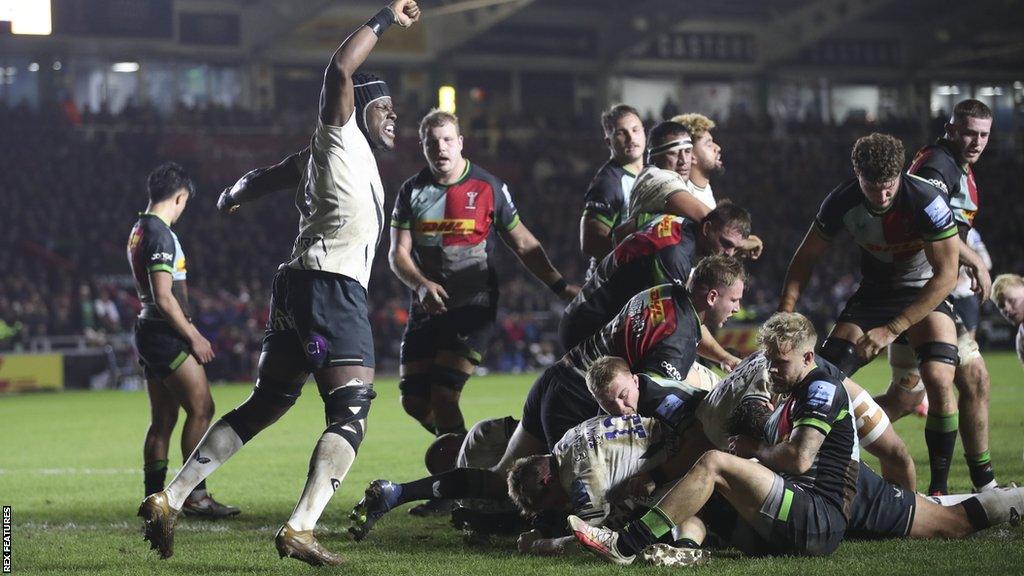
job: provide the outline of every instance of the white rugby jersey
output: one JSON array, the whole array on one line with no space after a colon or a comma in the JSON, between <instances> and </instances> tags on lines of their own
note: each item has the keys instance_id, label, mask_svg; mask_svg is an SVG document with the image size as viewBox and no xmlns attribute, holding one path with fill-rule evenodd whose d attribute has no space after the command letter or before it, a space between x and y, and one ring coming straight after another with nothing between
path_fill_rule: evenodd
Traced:
<instances>
[{"instance_id":1,"label":"white rugby jersey","mask_svg":"<svg viewBox=\"0 0 1024 576\"><path fill-rule=\"evenodd\" d=\"M344 275L357 281L367 289L373 260L384 226L384 192L377 164L369 143L358 127L354 113L344 126L325 125L319 118L311 143L311 154L296 195L296 205L300 213L299 230L290 258L282 267L317 270Z\"/></svg>"},{"instance_id":2,"label":"white rugby jersey","mask_svg":"<svg viewBox=\"0 0 1024 576\"><path fill-rule=\"evenodd\" d=\"M1024 366L1024 324L1018 326L1018 329L1015 341L1015 345L1017 354L1022 366Z\"/></svg>"},{"instance_id":3,"label":"white rugby jersey","mask_svg":"<svg viewBox=\"0 0 1024 576\"><path fill-rule=\"evenodd\" d=\"M734 409L747 399L754 399L766 402L771 402L770 380L768 373L768 363L763 353L759 351L747 357L710 392L696 410L696 414L708 439L719 449L728 449L730 433L727 429L727 421Z\"/></svg>"},{"instance_id":4,"label":"white rugby jersey","mask_svg":"<svg viewBox=\"0 0 1024 576\"><path fill-rule=\"evenodd\" d=\"M704 187L702 188L694 184L692 180L688 180L689 191L699 200L712 210L716 208L717 204L712 189L710 182Z\"/></svg>"},{"instance_id":5,"label":"white rugby jersey","mask_svg":"<svg viewBox=\"0 0 1024 576\"><path fill-rule=\"evenodd\" d=\"M558 464L559 481L568 494L575 515L593 525L600 525L611 510L613 504L607 499L609 491L638 473L655 468L665 461L668 439L662 436L660 424L652 418L643 418L638 415L622 416L599 416L586 421L569 430L555 446L553 454Z\"/></svg>"}]
</instances>

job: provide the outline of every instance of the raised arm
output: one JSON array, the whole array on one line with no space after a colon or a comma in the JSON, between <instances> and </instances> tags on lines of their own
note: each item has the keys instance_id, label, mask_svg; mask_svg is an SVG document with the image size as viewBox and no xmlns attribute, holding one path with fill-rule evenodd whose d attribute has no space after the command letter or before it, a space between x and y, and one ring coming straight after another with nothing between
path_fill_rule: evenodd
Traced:
<instances>
[{"instance_id":1,"label":"raised arm","mask_svg":"<svg viewBox=\"0 0 1024 576\"><path fill-rule=\"evenodd\" d=\"M363 63L376 44L379 37L393 23L407 28L420 18L420 10L415 0L394 0L391 4L382 9L365 24L345 39L334 54L325 71L320 98L320 119L325 125L342 126L352 116L354 109L354 97L352 76Z\"/></svg>"}]
</instances>

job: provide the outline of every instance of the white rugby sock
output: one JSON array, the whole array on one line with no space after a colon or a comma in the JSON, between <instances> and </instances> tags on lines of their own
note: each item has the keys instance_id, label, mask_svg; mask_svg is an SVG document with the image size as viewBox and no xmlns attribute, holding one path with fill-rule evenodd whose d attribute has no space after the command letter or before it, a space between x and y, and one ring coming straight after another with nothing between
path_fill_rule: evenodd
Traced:
<instances>
[{"instance_id":1,"label":"white rugby sock","mask_svg":"<svg viewBox=\"0 0 1024 576\"><path fill-rule=\"evenodd\" d=\"M307 481L301 496L287 523L294 529L298 531L312 530L335 492L343 481L355 458L356 453L348 441L337 434L325 432L319 440L312 456Z\"/></svg>"},{"instance_id":2,"label":"white rugby sock","mask_svg":"<svg viewBox=\"0 0 1024 576\"><path fill-rule=\"evenodd\" d=\"M243 443L241 439L228 423L223 420L218 420L207 432L192 454L165 489L170 505L175 509L180 509L185 500L196 486L212 473L242 447Z\"/></svg>"},{"instance_id":3,"label":"white rugby sock","mask_svg":"<svg viewBox=\"0 0 1024 576\"><path fill-rule=\"evenodd\" d=\"M975 497L984 510L991 525L995 526L1010 521L1012 515L1011 508L1015 509L1018 515L1024 514L1024 489L1014 487L1010 488L997 488L976 494Z\"/></svg>"}]
</instances>

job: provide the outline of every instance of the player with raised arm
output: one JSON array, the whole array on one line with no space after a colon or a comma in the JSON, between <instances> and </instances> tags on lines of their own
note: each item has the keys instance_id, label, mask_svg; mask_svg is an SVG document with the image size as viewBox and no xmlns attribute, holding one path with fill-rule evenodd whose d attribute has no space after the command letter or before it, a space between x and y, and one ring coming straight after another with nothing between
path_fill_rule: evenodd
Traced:
<instances>
[{"instance_id":1,"label":"player with raised arm","mask_svg":"<svg viewBox=\"0 0 1024 576\"><path fill-rule=\"evenodd\" d=\"M861 285L848 301L829 337L823 342L820 354L850 376L904 332L917 354L931 405L925 434L931 465L930 492L946 492L949 466L956 439L956 399L951 387L958 358L952 308L944 301L957 280L959 241L953 215L941 191L921 178L903 173L903 144L891 136L876 133L856 140L851 157L856 178L840 185L827 196L788 269L779 308L784 311L792 311L815 266L842 230L848 231L861 250Z\"/></svg>"},{"instance_id":2,"label":"player with raised arm","mask_svg":"<svg viewBox=\"0 0 1024 576\"><path fill-rule=\"evenodd\" d=\"M169 445L180 407L187 413L181 438L182 461L186 461L209 427L215 409L203 366L214 358L214 353L209 342L191 322L188 296L186 258L179 239L171 228L180 218L195 190L194 182L180 165L168 163L155 168L147 180L149 203L132 229L128 244L128 257L142 309L135 325L135 346L145 373L151 416L143 448L145 497L163 490L167 471ZM182 509L185 514L216 518L237 515L240 509L217 502L206 490L205 482L200 482L183 502Z\"/></svg>"},{"instance_id":3,"label":"player with raised arm","mask_svg":"<svg viewBox=\"0 0 1024 576\"><path fill-rule=\"evenodd\" d=\"M374 352L366 305L366 293L373 257L383 231L383 188L373 151L393 149L396 117L386 83L378 78L356 72L389 25L411 26L421 15L414 0L395 0L353 33L339 47L325 70L316 127L295 202L300 214L299 233L288 261L282 265L274 279L270 318L253 395L213 425L190 458L167 488L146 498L138 510L145 523L145 537L164 559L173 555L174 522L185 498L192 488L216 470L253 437L281 417L294 404L311 372L324 403L327 426L313 451L303 492L291 515L277 533L275 543L281 557L290 556L313 565L338 565L344 559L320 545L312 532L320 516L350 468L366 431L366 419L373 396ZM221 208L230 211L232 204L242 201L228 189ZM286 165L270 172L285 177L293 169Z\"/></svg>"},{"instance_id":4,"label":"player with raised arm","mask_svg":"<svg viewBox=\"0 0 1024 576\"><path fill-rule=\"evenodd\" d=\"M408 322L402 339L400 373L401 404L406 412L434 435L467 433L459 403L463 388L485 352L496 322L499 288L492 252L496 234L509 246L523 265L562 299L571 299L579 289L568 284L550 263L543 248L520 218L507 184L462 155L463 139L456 115L435 109L421 120L419 134L428 166L404 183L398 195L391 221L391 249L388 255L393 272L413 293Z\"/></svg>"},{"instance_id":5,"label":"player with raised arm","mask_svg":"<svg viewBox=\"0 0 1024 576\"><path fill-rule=\"evenodd\" d=\"M595 175L584 197L584 209L580 222L580 244L583 254L591 258L590 271L614 248L613 230L625 219L629 204L630 193L643 164L646 139L643 124L638 111L634 108L625 104L617 104L603 113L601 119L605 137L604 141L610 152L611 156Z\"/></svg>"},{"instance_id":6,"label":"player with raised arm","mask_svg":"<svg viewBox=\"0 0 1024 576\"><path fill-rule=\"evenodd\" d=\"M387 480L376 480L368 487L364 498L353 511L351 531L357 539L363 539L379 519L392 509L407 502L435 498L503 498L505 494L505 473L518 458L548 452L566 431L598 413L599 407L587 389L585 374L595 359L610 355L625 358L632 370L641 374L641 384L633 400L641 416L658 417L674 428L684 428L693 417L693 409L705 391L682 380L695 365L697 344L701 338L701 323L717 327L738 310L743 291L745 274L739 261L722 255L707 257L696 267L691 292L678 285L665 284L637 294L623 308L619 315L593 336L571 350L557 363L545 370L533 384L523 406L523 415L500 462L488 470L457 469L399 485Z\"/></svg>"}]
</instances>

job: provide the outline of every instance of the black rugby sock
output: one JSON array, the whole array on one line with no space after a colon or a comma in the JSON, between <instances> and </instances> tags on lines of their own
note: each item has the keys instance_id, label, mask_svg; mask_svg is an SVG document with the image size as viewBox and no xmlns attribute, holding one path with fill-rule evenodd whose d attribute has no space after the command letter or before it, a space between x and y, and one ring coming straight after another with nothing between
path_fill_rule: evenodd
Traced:
<instances>
[{"instance_id":1,"label":"black rugby sock","mask_svg":"<svg viewBox=\"0 0 1024 576\"><path fill-rule=\"evenodd\" d=\"M150 462L144 464L144 483L145 497L154 493L162 491L164 487L168 468L168 459L163 459Z\"/></svg>"},{"instance_id":2,"label":"black rugby sock","mask_svg":"<svg viewBox=\"0 0 1024 576\"><path fill-rule=\"evenodd\" d=\"M948 494L948 479L951 462L955 448L958 431L958 413L947 415L928 414L925 429L925 436L929 457L931 476L928 492L932 494L937 493Z\"/></svg>"},{"instance_id":3,"label":"black rugby sock","mask_svg":"<svg viewBox=\"0 0 1024 576\"><path fill-rule=\"evenodd\" d=\"M507 497L507 483L501 475L484 469L468 468L455 468L455 469L407 483L401 484L402 491L399 500L399 504L417 500L444 498L450 499L457 498L484 498L497 500Z\"/></svg>"},{"instance_id":4,"label":"black rugby sock","mask_svg":"<svg viewBox=\"0 0 1024 576\"><path fill-rule=\"evenodd\" d=\"M979 489L987 486L995 481L994 471L991 462L990 452L986 451L977 455L965 455L967 462L972 483L975 489Z\"/></svg>"}]
</instances>

